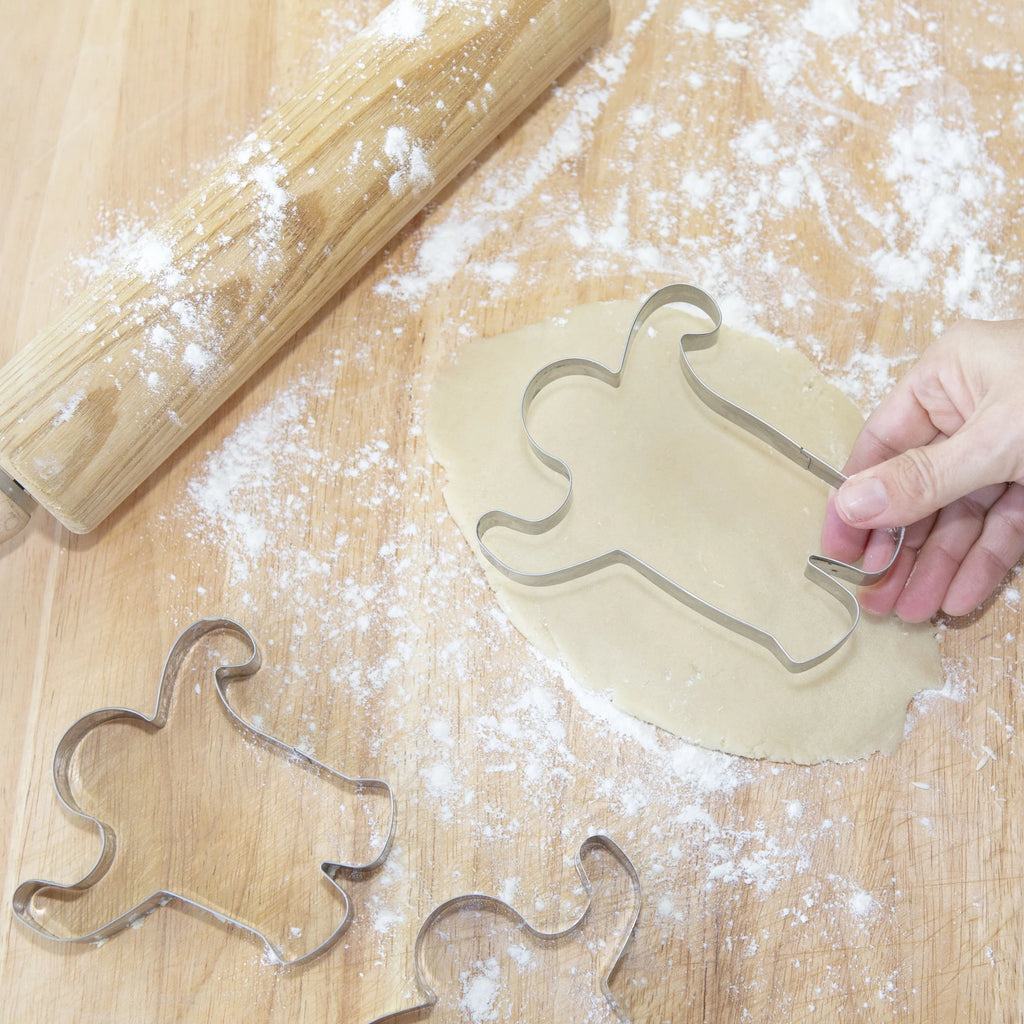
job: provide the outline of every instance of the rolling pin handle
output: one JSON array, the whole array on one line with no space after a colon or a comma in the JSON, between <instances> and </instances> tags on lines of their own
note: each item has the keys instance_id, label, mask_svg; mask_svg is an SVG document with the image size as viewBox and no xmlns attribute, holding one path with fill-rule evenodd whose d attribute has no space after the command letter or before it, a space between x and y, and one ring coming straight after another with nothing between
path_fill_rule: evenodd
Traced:
<instances>
[{"instance_id":1,"label":"rolling pin handle","mask_svg":"<svg viewBox=\"0 0 1024 1024\"><path fill-rule=\"evenodd\" d=\"M20 485L0 469L0 544L4 543L26 526L37 503Z\"/></svg>"}]
</instances>

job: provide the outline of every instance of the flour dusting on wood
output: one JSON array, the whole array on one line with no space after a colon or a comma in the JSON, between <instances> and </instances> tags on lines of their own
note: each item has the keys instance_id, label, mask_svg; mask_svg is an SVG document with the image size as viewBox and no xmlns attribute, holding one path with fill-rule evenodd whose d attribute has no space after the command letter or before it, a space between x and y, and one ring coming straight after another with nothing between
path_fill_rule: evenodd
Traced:
<instances>
[{"instance_id":1,"label":"flour dusting on wood","mask_svg":"<svg viewBox=\"0 0 1024 1024\"><path fill-rule=\"evenodd\" d=\"M268 707L254 711L294 732L289 741L325 758L338 751L322 716L369 734L379 774L395 784L408 820L418 811L483 850L507 846L552 868L592 829L608 830L635 862L645 889L644 940L663 950L662 971L689 957L701 927L683 893L697 890L715 921L714 941L738 960L738 982L766 985L765 949L826 967L834 992L857 994L867 1019L901 1014L914 978L867 976L856 951L901 926L905 896L897 885L837 874L829 867L857 831L869 828L844 797L844 782L864 766L775 767L698 749L625 715L529 649L504 617L442 504L440 475L421 441L427 379L375 379L374 349L408 342L376 325L344 323L330 361L297 369L290 384L248 413L201 460L166 523L189 537L191 561L223 571L215 595L170 581L176 628L215 609L289 626L267 657ZM795 19L784 5L750 8L719 0L699 6L644 0L616 37L564 80L544 104L551 131L523 134L515 146L492 150L470 179L419 222L371 278L377 297L414 334L418 304L469 282L514 319L519 295L541 291L559 305L560 281L629 280L638 294L669 279L693 280L719 296L738 325L806 348L864 409L878 400L911 357L865 345L844 366L830 365L829 338L808 328L822 306L848 317L884 304L930 310L916 339L961 316L1019 316L1021 260L990 241L1024 204L1019 174L1007 174L989 152L994 127L966 103L961 68L942 66L928 10L906 3L891 24L875 0L809 0ZM137 362L148 388L163 388L168 352L201 375L217 357L217 325L202 296L175 297L175 262L166 245L128 214L113 216L113 236L79 266L89 278L121 261L165 285L168 299ZM378 948L407 935L422 913L423 836L403 836L367 905ZM266 247L251 254L255 269L272 268L292 195L269 153L250 152L242 142L236 172L256 198ZM429 154L398 125L388 129L384 149L392 192L430 185ZM343 409L377 389L408 395L409 418L355 434ZM558 886L540 887L517 876L456 880L498 892L554 925ZM464 1011L473 1021L493 1018L497 969L487 960L463 978ZM1021 58L996 46L991 35L963 39L964 57L984 74L1021 74ZM408 40L423 30L423 4L398 0L373 29L389 40ZM950 664L946 692L917 701L909 721L910 737L938 702L963 701L971 685L971 666ZM671 33L674 59L646 69L644 96L622 87L627 69L646 59L651 33ZM907 783L906 820L924 822L942 811L943 792L920 778ZM825 295L805 267L820 257L836 261L854 285L847 295ZM733 928L730 909L776 900L777 918L756 932ZM965 726L962 738L981 774L1009 738L991 721L991 748ZM746 119L734 101L741 78L772 101L772 116ZM618 139L609 168L587 166L598 132ZM647 159L671 168L673 188L651 191L642 172ZM763 806L760 784L782 776L788 793L778 806ZM431 681L443 675L458 685L458 707L439 699ZM473 331L469 305L442 326L455 336ZM255 581L269 579L276 608L257 608ZM1008 622L1019 614L1020 591L1009 585L1002 600ZM557 267L534 257L554 236L562 256ZM852 182L852 160L869 166L870 193ZM343 487L352 498L347 519L337 513L332 496ZM729 127L709 142L700 124L724 119ZM999 5L981 0L978 19L998 20ZM506 666L484 689L479 678L494 664ZM637 991L663 980L640 976L627 981ZM75 414L73 395L57 416ZM334 21L339 36L355 26ZM1011 115L1024 124L1024 102Z\"/></svg>"}]
</instances>

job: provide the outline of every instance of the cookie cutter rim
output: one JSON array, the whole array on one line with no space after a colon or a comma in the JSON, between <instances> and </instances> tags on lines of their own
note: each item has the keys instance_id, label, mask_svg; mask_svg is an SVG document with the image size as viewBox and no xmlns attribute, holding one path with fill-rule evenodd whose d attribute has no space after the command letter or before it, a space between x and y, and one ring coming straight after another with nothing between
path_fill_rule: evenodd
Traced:
<instances>
[{"instance_id":1,"label":"cookie cutter rim","mask_svg":"<svg viewBox=\"0 0 1024 1024\"><path fill-rule=\"evenodd\" d=\"M490 908L516 923L530 936L540 942L558 941L581 929L594 908L594 887L586 870L584 859L586 851L594 847L601 847L624 869L635 897L633 906L623 926L621 939L612 948L608 969L599 976L601 991L614 1013L626 1024L629 1020L611 990L610 981L620 964L634 936L642 902L642 887L639 874L631 859L614 840L602 833L594 833L584 839L575 853L575 867L586 896L586 904L578 917L564 928L555 932L543 932L536 928L508 902L497 897L481 893L462 894L448 899L433 909L421 923L413 947L413 967L415 980L424 997L423 1003L375 1019L369 1024L385 1024L390 1021L404 1020L414 1014L429 1010L438 1002L439 996L429 981L421 959L425 938L435 924L449 915L465 909Z\"/></svg>"},{"instance_id":2,"label":"cookie cutter rim","mask_svg":"<svg viewBox=\"0 0 1024 1024\"><path fill-rule=\"evenodd\" d=\"M39 879L26 880L18 885L11 900L14 916L40 936L62 944L101 943L162 906L176 901L261 940L276 964L291 968L311 961L333 946L350 924L353 916L350 897L335 879L339 871L362 873L378 868L388 856L394 840L396 827L396 800L390 784L381 779L349 777L300 750L252 725L235 712L226 698L227 684L256 674L262 664L260 649L248 629L228 618L202 618L179 635L165 661L152 717L125 707L104 707L81 716L64 732L53 754L51 773L54 789L61 804L74 816L96 825L101 841L100 852L92 868L77 882L65 884ZM161 888L113 919L86 934L66 936L49 931L33 913L32 900L42 889L54 889L66 893L78 893L90 888L107 873L116 855L117 837L112 827L80 808L71 789L68 771L74 752L87 733L109 721L127 719L163 728L167 723L175 683L185 658L202 636L220 630L236 633L249 645L253 654L243 663L216 667L214 677L216 692L233 725L271 747L282 756L352 785L357 790L384 790L389 800L389 831L379 853L366 864L323 863L319 869L341 896L345 916L335 930L314 949L291 960L259 929L238 918L225 915L194 898Z\"/></svg>"},{"instance_id":3,"label":"cookie cutter rim","mask_svg":"<svg viewBox=\"0 0 1024 1024\"><path fill-rule=\"evenodd\" d=\"M838 652L852 635L860 621L861 611L857 597L842 581L865 587L879 582L893 566L903 546L904 527L890 531L895 547L886 565L873 571L820 554L809 554L803 575L839 601L849 615L850 625L843 635L827 649L806 659L795 659L775 635L698 596L625 549L617 548L555 570L534 573L517 570L494 553L484 539L493 528L504 527L526 535L539 535L560 524L569 510L574 489L571 467L537 443L528 427L528 412L537 395L548 385L564 376L585 375L618 389L634 340L650 316L663 306L677 302L693 306L709 316L712 326L708 330L683 333L678 342L683 375L696 396L711 410L744 429L833 488L841 485L846 478L841 472L778 429L705 385L692 366L687 353L715 345L723 320L719 305L708 293L693 284L674 284L657 289L641 306L629 329L619 366L615 369L587 357L565 357L552 361L535 373L525 388L520 406L521 424L534 455L568 482L564 499L552 513L534 521L503 510L491 510L477 519L476 536L482 554L491 565L512 581L529 587L563 584L617 564L631 568L674 599L712 621L765 648L792 674L815 668Z\"/></svg>"}]
</instances>

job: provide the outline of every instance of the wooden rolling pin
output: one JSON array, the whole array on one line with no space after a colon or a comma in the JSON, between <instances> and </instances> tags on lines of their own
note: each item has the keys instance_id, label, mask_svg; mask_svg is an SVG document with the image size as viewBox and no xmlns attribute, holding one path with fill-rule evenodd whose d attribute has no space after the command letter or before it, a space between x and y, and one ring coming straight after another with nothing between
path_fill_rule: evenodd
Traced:
<instances>
[{"instance_id":1,"label":"wooden rolling pin","mask_svg":"<svg viewBox=\"0 0 1024 1024\"><path fill-rule=\"evenodd\" d=\"M609 0L396 0L301 92L278 109L199 186L136 244L130 256L75 301L60 321L31 341L0 373L0 540L22 528L37 502L74 533L89 532L114 509L550 83L607 30Z\"/></svg>"}]
</instances>

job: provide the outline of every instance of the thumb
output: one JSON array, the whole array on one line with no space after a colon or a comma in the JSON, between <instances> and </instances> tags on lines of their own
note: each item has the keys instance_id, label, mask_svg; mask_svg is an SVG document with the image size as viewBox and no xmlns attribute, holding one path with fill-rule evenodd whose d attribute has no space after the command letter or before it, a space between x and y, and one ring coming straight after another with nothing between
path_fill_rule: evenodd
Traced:
<instances>
[{"instance_id":1,"label":"thumb","mask_svg":"<svg viewBox=\"0 0 1024 1024\"><path fill-rule=\"evenodd\" d=\"M970 431L963 430L953 437L907 451L852 476L838 489L835 501L836 510L845 522L862 529L886 528L911 525L966 495L995 482L1004 482L991 448L979 445L977 437L972 440Z\"/></svg>"}]
</instances>

